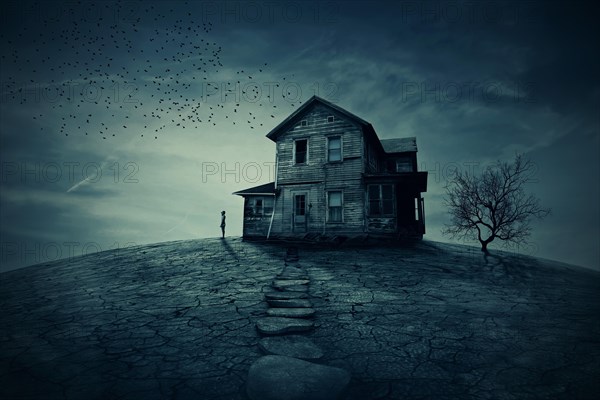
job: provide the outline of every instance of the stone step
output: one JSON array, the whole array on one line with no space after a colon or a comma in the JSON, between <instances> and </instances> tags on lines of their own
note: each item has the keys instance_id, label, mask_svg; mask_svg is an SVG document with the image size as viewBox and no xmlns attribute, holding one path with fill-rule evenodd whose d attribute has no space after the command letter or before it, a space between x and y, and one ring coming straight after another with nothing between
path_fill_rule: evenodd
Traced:
<instances>
[{"instance_id":1,"label":"stone step","mask_svg":"<svg viewBox=\"0 0 600 400\"><path fill-rule=\"evenodd\" d=\"M268 304L272 307L287 308L311 308L312 304L309 300L303 299L267 299Z\"/></svg>"},{"instance_id":2,"label":"stone step","mask_svg":"<svg viewBox=\"0 0 600 400\"><path fill-rule=\"evenodd\" d=\"M307 293L299 292L284 292L278 291L276 292L268 292L264 294L264 295L267 300L267 301L271 299L274 300L281 300L302 299L306 299L309 297Z\"/></svg>"},{"instance_id":3,"label":"stone step","mask_svg":"<svg viewBox=\"0 0 600 400\"><path fill-rule=\"evenodd\" d=\"M286 335L284 336L277 336L265 337L259 341L258 345L261 350L267 354L272 354L298 358L308 360L315 360L321 358L323 354L322 350L309 339L307 337L299 335Z\"/></svg>"},{"instance_id":4,"label":"stone step","mask_svg":"<svg viewBox=\"0 0 600 400\"><path fill-rule=\"evenodd\" d=\"M283 270L298 271L299 271L303 270L302 265L303 264L296 263L292 265L284 265Z\"/></svg>"},{"instance_id":5,"label":"stone step","mask_svg":"<svg viewBox=\"0 0 600 400\"><path fill-rule=\"evenodd\" d=\"M276 335L288 333L309 331L314 327L314 323L308 320L296 318L272 317L266 317L257 321L256 325L259 332L268 335Z\"/></svg>"},{"instance_id":6,"label":"stone step","mask_svg":"<svg viewBox=\"0 0 600 400\"><path fill-rule=\"evenodd\" d=\"M295 264L297 265L289 265L285 266L282 270L282 273L305 273L306 271L302 268L300 264Z\"/></svg>"},{"instance_id":7,"label":"stone step","mask_svg":"<svg viewBox=\"0 0 600 400\"><path fill-rule=\"evenodd\" d=\"M304 285L308 285L310 281L307 279L274 279L272 283L273 286L285 287L286 286Z\"/></svg>"},{"instance_id":8,"label":"stone step","mask_svg":"<svg viewBox=\"0 0 600 400\"><path fill-rule=\"evenodd\" d=\"M315 310L311 308L269 308L267 311L267 315L275 317L298 318L306 318L314 316Z\"/></svg>"},{"instance_id":9,"label":"stone step","mask_svg":"<svg viewBox=\"0 0 600 400\"><path fill-rule=\"evenodd\" d=\"M292 292L307 292L308 290L308 286L306 285L301 285L281 286L275 286L274 284L273 288L279 291Z\"/></svg>"},{"instance_id":10,"label":"stone step","mask_svg":"<svg viewBox=\"0 0 600 400\"><path fill-rule=\"evenodd\" d=\"M304 273L295 273L283 272L277 275L276 276L276 280L309 280L309 277Z\"/></svg>"},{"instance_id":11,"label":"stone step","mask_svg":"<svg viewBox=\"0 0 600 400\"><path fill-rule=\"evenodd\" d=\"M300 400L304 399L317 400L334 400L339 398L346 388L350 380L350 374L342 369L318 364L290 357L275 355L268 355L260 358L251 365L248 375L246 389L248 397L252 400Z\"/></svg>"}]
</instances>

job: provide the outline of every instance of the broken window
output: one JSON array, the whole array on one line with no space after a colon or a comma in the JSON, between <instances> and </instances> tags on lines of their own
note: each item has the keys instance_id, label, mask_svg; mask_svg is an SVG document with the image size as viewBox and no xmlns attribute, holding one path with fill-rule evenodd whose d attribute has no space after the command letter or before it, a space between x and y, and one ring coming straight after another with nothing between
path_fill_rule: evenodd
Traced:
<instances>
[{"instance_id":1,"label":"broken window","mask_svg":"<svg viewBox=\"0 0 600 400\"><path fill-rule=\"evenodd\" d=\"M307 162L308 141L307 139L303 139L301 140L297 140L294 142L295 148L295 164L303 164Z\"/></svg>"}]
</instances>

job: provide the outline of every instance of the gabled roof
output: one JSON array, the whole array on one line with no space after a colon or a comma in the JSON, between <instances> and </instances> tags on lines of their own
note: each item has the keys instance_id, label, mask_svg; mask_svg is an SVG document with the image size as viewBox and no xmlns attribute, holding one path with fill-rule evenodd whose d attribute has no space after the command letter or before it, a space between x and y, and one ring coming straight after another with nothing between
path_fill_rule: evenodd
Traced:
<instances>
[{"instance_id":1,"label":"gabled roof","mask_svg":"<svg viewBox=\"0 0 600 400\"><path fill-rule=\"evenodd\" d=\"M349 119L357 123L368 130L374 131L370 123L342 108L315 95L309 99L300 107L269 132L266 136L271 140L276 141L277 136L288 128L298 120L300 116L312 106L318 103L322 104L330 108L343 115Z\"/></svg>"},{"instance_id":2,"label":"gabled roof","mask_svg":"<svg viewBox=\"0 0 600 400\"><path fill-rule=\"evenodd\" d=\"M273 141L277 141L277 137L288 129L302 118L303 114L309 110L314 105L318 103L330 108L345 117L361 126L363 133L373 141L386 153L413 152L417 152L416 137L399 138L380 140L371 124L352 113L328 101L314 95L309 99L300 107L269 132L266 136Z\"/></svg>"},{"instance_id":3,"label":"gabled roof","mask_svg":"<svg viewBox=\"0 0 600 400\"><path fill-rule=\"evenodd\" d=\"M240 196L249 195L275 195L275 186L274 182L265 184L239 191L232 193L235 195L242 195Z\"/></svg>"},{"instance_id":4,"label":"gabled roof","mask_svg":"<svg viewBox=\"0 0 600 400\"><path fill-rule=\"evenodd\" d=\"M408 137L406 138L402 138L384 139L380 140L384 150L387 153L410 152L417 152L416 137Z\"/></svg>"}]
</instances>

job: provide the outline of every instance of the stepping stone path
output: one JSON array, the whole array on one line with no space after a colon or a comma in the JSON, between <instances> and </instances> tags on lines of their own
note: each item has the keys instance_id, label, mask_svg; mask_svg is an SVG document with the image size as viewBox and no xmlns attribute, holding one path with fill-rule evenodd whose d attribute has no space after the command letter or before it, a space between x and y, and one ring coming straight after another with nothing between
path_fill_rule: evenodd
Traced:
<instances>
[{"instance_id":1,"label":"stepping stone path","mask_svg":"<svg viewBox=\"0 0 600 400\"><path fill-rule=\"evenodd\" d=\"M350 381L349 373L340 368L326 366L290 357L275 355L267 355L256 361L250 368L247 383L247 395L254 400L337 400Z\"/></svg>"},{"instance_id":2,"label":"stepping stone path","mask_svg":"<svg viewBox=\"0 0 600 400\"><path fill-rule=\"evenodd\" d=\"M302 292L307 292L308 290L308 286L306 285L299 285L279 286L275 286L274 284L273 288L280 291Z\"/></svg>"},{"instance_id":3,"label":"stepping stone path","mask_svg":"<svg viewBox=\"0 0 600 400\"><path fill-rule=\"evenodd\" d=\"M299 318L306 318L314 316L315 312L313 308L286 308L271 308L267 311L267 315L276 317Z\"/></svg>"},{"instance_id":4,"label":"stepping stone path","mask_svg":"<svg viewBox=\"0 0 600 400\"><path fill-rule=\"evenodd\" d=\"M301 279L279 279L273 281L273 287L280 287L285 288L291 286L308 285L309 281L309 280L305 279L299 280Z\"/></svg>"},{"instance_id":5,"label":"stepping stone path","mask_svg":"<svg viewBox=\"0 0 600 400\"><path fill-rule=\"evenodd\" d=\"M280 355L308 360L315 360L321 358L323 354L322 350L309 339L304 336L298 335L287 335L285 336L275 336L262 338L258 345L264 353L271 354Z\"/></svg>"},{"instance_id":6,"label":"stepping stone path","mask_svg":"<svg viewBox=\"0 0 600 400\"><path fill-rule=\"evenodd\" d=\"M302 273L294 272L289 272L285 273L277 274L276 279L279 280L293 279L302 280L309 280L308 276Z\"/></svg>"},{"instance_id":7,"label":"stepping stone path","mask_svg":"<svg viewBox=\"0 0 600 400\"><path fill-rule=\"evenodd\" d=\"M295 318L273 317L268 317L257 321L257 328L260 333L268 335L274 335L287 333L308 331L312 329L314 325L314 322Z\"/></svg>"},{"instance_id":8,"label":"stepping stone path","mask_svg":"<svg viewBox=\"0 0 600 400\"><path fill-rule=\"evenodd\" d=\"M271 285L274 291L265 293L265 298L270 307L266 312L267 316L256 322L257 330L264 335L269 335L259 341L259 346L267 355L260 358L250 366L247 382L247 394L251 400L291 400L300 399L322 400L337 399L346 388L350 380L350 374L344 370L311 362L304 360L317 360L323 356L323 351L309 339L303 336L288 334L298 332L306 332L314 329L314 322L310 319L316 314L307 294L310 281L308 276L298 263L299 259L297 248L292 247L287 250L284 269L276 276Z\"/></svg>"},{"instance_id":9,"label":"stepping stone path","mask_svg":"<svg viewBox=\"0 0 600 400\"><path fill-rule=\"evenodd\" d=\"M307 299L271 299L267 298L267 302L271 307L296 308L301 308L299 307L308 308L312 308L312 303Z\"/></svg>"},{"instance_id":10,"label":"stepping stone path","mask_svg":"<svg viewBox=\"0 0 600 400\"><path fill-rule=\"evenodd\" d=\"M289 292L276 292L266 293L265 296L267 300L271 299L278 300L303 299L309 298L307 293L297 292L291 292L287 291Z\"/></svg>"}]
</instances>

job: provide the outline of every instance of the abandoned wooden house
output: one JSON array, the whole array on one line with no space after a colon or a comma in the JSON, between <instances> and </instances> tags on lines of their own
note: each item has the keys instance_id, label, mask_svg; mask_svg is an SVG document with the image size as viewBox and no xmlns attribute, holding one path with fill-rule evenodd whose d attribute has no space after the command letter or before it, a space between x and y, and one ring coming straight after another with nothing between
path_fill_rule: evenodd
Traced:
<instances>
[{"instance_id":1,"label":"abandoned wooden house","mask_svg":"<svg viewBox=\"0 0 600 400\"><path fill-rule=\"evenodd\" d=\"M427 172L417 172L416 141L415 137L380 140L371 124L336 105L314 95L302 106L269 132L266 136L276 143L275 181L233 193L244 198L243 237L248 238L274 238L305 237L311 234L338 236L366 235L421 238L425 231L423 199L421 193L426 192Z\"/></svg>"}]
</instances>

